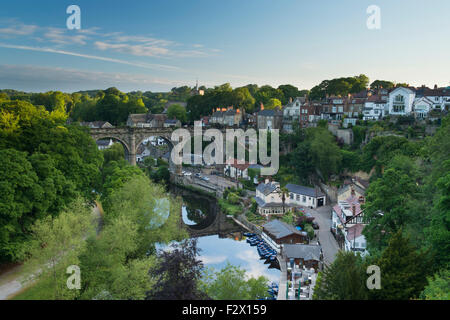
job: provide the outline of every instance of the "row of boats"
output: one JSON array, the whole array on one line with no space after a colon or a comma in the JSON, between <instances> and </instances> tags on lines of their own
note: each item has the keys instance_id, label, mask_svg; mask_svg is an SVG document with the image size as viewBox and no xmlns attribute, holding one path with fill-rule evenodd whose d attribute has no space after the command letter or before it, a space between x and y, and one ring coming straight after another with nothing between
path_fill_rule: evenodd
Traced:
<instances>
[{"instance_id":1,"label":"row of boats","mask_svg":"<svg viewBox=\"0 0 450 320\"><path fill-rule=\"evenodd\" d=\"M264 258L272 262L276 260L277 252L271 247L262 239L257 235L252 233L247 233L243 235L245 235L248 237L246 241L252 246L257 246L258 253L262 259L263 258Z\"/></svg>"},{"instance_id":2,"label":"row of boats","mask_svg":"<svg viewBox=\"0 0 450 320\"><path fill-rule=\"evenodd\" d=\"M260 257L265 259L271 263L276 261L277 252L268 245L262 238L257 235L253 233L243 233L247 238L246 242L252 246L256 246ZM278 295L278 284L274 282L268 286L268 291L269 297L264 298L263 300L276 300Z\"/></svg>"}]
</instances>

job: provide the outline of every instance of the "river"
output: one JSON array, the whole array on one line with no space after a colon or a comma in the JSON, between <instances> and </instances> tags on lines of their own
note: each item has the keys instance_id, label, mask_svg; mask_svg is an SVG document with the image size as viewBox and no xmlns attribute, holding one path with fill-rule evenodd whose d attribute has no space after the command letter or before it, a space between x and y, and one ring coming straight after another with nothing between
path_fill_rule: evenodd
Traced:
<instances>
[{"instance_id":1,"label":"river","mask_svg":"<svg viewBox=\"0 0 450 320\"><path fill-rule=\"evenodd\" d=\"M225 230L220 230L224 223L218 228L216 234L201 236L198 237L198 246L201 250L200 257L205 266L220 269L224 267L228 262L233 265L239 266L246 270L247 274L254 277L265 276L271 281L279 282L280 272L277 268L271 268L269 264L265 264L260 258L255 247L250 246L243 235L245 231L231 220L224 217L218 208L217 200L188 191L183 190L181 193L179 189L171 192L182 196L183 200L182 215L183 222L187 227L200 232L212 224L217 218L219 221L226 220L226 225L232 225L232 228L224 227Z\"/></svg>"}]
</instances>

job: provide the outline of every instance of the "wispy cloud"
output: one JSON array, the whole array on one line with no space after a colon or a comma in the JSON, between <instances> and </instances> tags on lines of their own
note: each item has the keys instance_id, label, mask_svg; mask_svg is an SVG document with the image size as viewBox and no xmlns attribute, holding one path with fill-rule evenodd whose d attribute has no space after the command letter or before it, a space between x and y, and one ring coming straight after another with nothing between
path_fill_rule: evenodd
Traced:
<instances>
[{"instance_id":1,"label":"wispy cloud","mask_svg":"<svg viewBox=\"0 0 450 320\"><path fill-rule=\"evenodd\" d=\"M56 49L41 47L26 46L20 45L12 45L8 44L0 43L0 47L14 49L32 51L42 52L74 56L89 59L128 65L142 68L151 69L155 69L169 71L174 71L181 70L177 67L167 65L157 64L152 64L136 62L129 61L125 60L86 54Z\"/></svg>"},{"instance_id":2,"label":"wispy cloud","mask_svg":"<svg viewBox=\"0 0 450 320\"><path fill-rule=\"evenodd\" d=\"M100 41L96 41L94 44L96 48L103 51L108 50L112 50L123 53L130 54L137 56L155 57L164 56L169 54L169 50L166 48L154 46L145 45L137 44L133 45L125 43L109 43Z\"/></svg>"},{"instance_id":3,"label":"wispy cloud","mask_svg":"<svg viewBox=\"0 0 450 320\"><path fill-rule=\"evenodd\" d=\"M24 24L16 19L0 20L0 37L9 39L14 38L37 42L54 44L59 49L64 47L67 48L74 45L90 47L97 50L104 51L118 52L124 54L142 57L147 57L170 58L203 57L214 54L220 51L213 49L209 49L200 44L194 44L192 45L179 43L171 40L144 35L131 35L120 32L102 32L100 28L94 27L87 29L75 30L68 30L64 28L60 28L31 25Z\"/></svg>"},{"instance_id":4,"label":"wispy cloud","mask_svg":"<svg viewBox=\"0 0 450 320\"><path fill-rule=\"evenodd\" d=\"M61 45L72 45L74 44L83 45L87 44L87 40L90 38L86 35L86 33L71 35L67 34L67 30L66 29L56 28L48 28L48 29L43 35L45 39L53 43L55 43Z\"/></svg>"},{"instance_id":5,"label":"wispy cloud","mask_svg":"<svg viewBox=\"0 0 450 320\"><path fill-rule=\"evenodd\" d=\"M199 257L202 262L206 265L211 264L219 264L224 262L227 260L227 256L223 255L216 256L212 256L204 255L206 256L201 256Z\"/></svg>"},{"instance_id":6,"label":"wispy cloud","mask_svg":"<svg viewBox=\"0 0 450 320\"><path fill-rule=\"evenodd\" d=\"M7 26L4 26L0 27L0 36L6 37L19 36L25 36L30 35L37 31L39 27L35 25L29 25L21 23L14 19L8 19L7 22Z\"/></svg>"}]
</instances>

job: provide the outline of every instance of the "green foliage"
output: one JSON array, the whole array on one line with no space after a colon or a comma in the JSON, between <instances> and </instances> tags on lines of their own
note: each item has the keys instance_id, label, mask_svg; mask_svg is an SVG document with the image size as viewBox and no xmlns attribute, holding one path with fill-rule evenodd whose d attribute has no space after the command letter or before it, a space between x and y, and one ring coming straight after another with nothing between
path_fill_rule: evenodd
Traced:
<instances>
[{"instance_id":1,"label":"green foliage","mask_svg":"<svg viewBox=\"0 0 450 320\"><path fill-rule=\"evenodd\" d=\"M446 269L436 274L432 277L428 277L428 284L422 292L420 296L421 299L430 300L450 300L450 270Z\"/></svg>"},{"instance_id":2,"label":"green foliage","mask_svg":"<svg viewBox=\"0 0 450 320\"><path fill-rule=\"evenodd\" d=\"M333 80L324 80L318 85L312 88L309 96L311 100L317 100L322 99L326 97L326 95L337 96L346 96L350 93L357 93L362 91L366 89L368 85L369 81L368 77L364 75L359 75L359 76L331 79Z\"/></svg>"},{"instance_id":3,"label":"green foliage","mask_svg":"<svg viewBox=\"0 0 450 320\"><path fill-rule=\"evenodd\" d=\"M79 264L78 255L84 248L86 244L85 238L89 236L94 230L93 217L90 208L86 208L82 199L77 199L73 204L54 218L49 216L37 221L32 227L32 239L23 250L22 257L27 259L24 265L24 273L28 275L27 280L42 280L48 284L51 289L51 299L59 300L62 299L74 299L77 295L77 290L69 290L66 285L67 277L66 269L70 266Z\"/></svg>"},{"instance_id":4,"label":"green foliage","mask_svg":"<svg viewBox=\"0 0 450 320\"><path fill-rule=\"evenodd\" d=\"M368 297L368 293L366 287L366 278L365 269L361 257L351 252L339 251L334 262L330 265L325 267L325 269L321 274L320 281L317 281L314 291L314 300L366 300Z\"/></svg>"},{"instance_id":5,"label":"green foliage","mask_svg":"<svg viewBox=\"0 0 450 320\"><path fill-rule=\"evenodd\" d=\"M102 150L102 152L104 160L104 164L106 164L112 161L119 161L124 159L125 157L125 151L123 145L120 143L114 143L112 146L106 149Z\"/></svg>"},{"instance_id":6,"label":"green foliage","mask_svg":"<svg viewBox=\"0 0 450 320\"><path fill-rule=\"evenodd\" d=\"M169 119L175 119L179 120L183 123L185 123L187 120L187 116L186 109L182 106L178 104L171 104L167 110L167 114Z\"/></svg>"},{"instance_id":7,"label":"green foliage","mask_svg":"<svg viewBox=\"0 0 450 320\"><path fill-rule=\"evenodd\" d=\"M347 150L342 149L340 150L342 157L342 169L346 169L350 172L357 172L360 168L361 164L360 163L360 156L358 152L347 151Z\"/></svg>"},{"instance_id":8,"label":"green foliage","mask_svg":"<svg viewBox=\"0 0 450 320\"><path fill-rule=\"evenodd\" d=\"M366 203L364 207L365 211L365 219L370 222L365 228L363 232L366 237L369 249L379 250L385 247L390 236L408 224L412 219L410 213L412 201L418 196L418 188L413 177L402 171L391 168L384 172L383 177L371 183L367 192Z\"/></svg>"},{"instance_id":9,"label":"green foliage","mask_svg":"<svg viewBox=\"0 0 450 320\"><path fill-rule=\"evenodd\" d=\"M371 298L379 300L407 300L413 298L417 298L424 288L426 284L426 277L429 271L429 262L425 254L418 252L416 248L409 241L409 239L402 236L402 230L400 230L390 237L388 246L379 259L374 262L380 267L381 275L381 289L377 290L371 290L370 293Z\"/></svg>"},{"instance_id":10,"label":"green foliage","mask_svg":"<svg viewBox=\"0 0 450 320\"><path fill-rule=\"evenodd\" d=\"M382 89L380 88L386 89L390 89L395 87L394 83L390 81L380 80L375 80L370 84L370 88L373 89Z\"/></svg>"},{"instance_id":11,"label":"green foliage","mask_svg":"<svg viewBox=\"0 0 450 320\"><path fill-rule=\"evenodd\" d=\"M205 271L200 284L200 288L210 297L215 300L254 300L268 297L267 289L268 279L263 276L256 278L252 277L248 278L244 269L227 263L227 265L222 269L216 272L210 269Z\"/></svg>"},{"instance_id":12,"label":"green foliage","mask_svg":"<svg viewBox=\"0 0 450 320\"><path fill-rule=\"evenodd\" d=\"M316 168L321 172L326 181L330 175L338 172L342 160L342 156L339 148L335 142L333 135L327 130L319 128L314 128L313 135L310 146L311 154L312 159L315 164Z\"/></svg>"},{"instance_id":13,"label":"green foliage","mask_svg":"<svg viewBox=\"0 0 450 320\"><path fill-rule=\"evenodd\" d=\"M280 100L275 98L272 98L264 105L265 109L269 110L276 109L280 109L281 107L281 102Z\"/></svg>"},{"instance_id":14,"label":"green foliage","mask_svg":"<svg viewBox=\"0 0 450 320\"><path fill-rule=\"evenodd\" d=\"M107 121L114 125L124 125L129 115L129 114L146 113L148 109L145 104L142 96L134 94L126 94L121 92L115 88L111 88L98 92L95 99L85 95L76 102L71 114L73 119L77 121L97 121L95 120Z\"/></svg>"},{"instance_id":15,"label":"green foliage","mask_svg":"<svg viewBox=\"0 0 450 320\"><path fill-rule=\"evenodd\" d=\"M78 126L63 126L66 116L65 111L56 106L50 113L43 107L37 107L26 101L16 100L1 100L0 105L0 152L3 160L0 166L2 201L0 207L0 218L6 227L0 233L0 249L2 260L16 260L20 245L27 241L30 226L37 220L48 215L57 215L61 208L69 203L79 194L89 199L93 199L92 189L98 186L100 175L99 169L103 160L94 141L90 137L85 129Z\"/></svg>"}]
</instances>

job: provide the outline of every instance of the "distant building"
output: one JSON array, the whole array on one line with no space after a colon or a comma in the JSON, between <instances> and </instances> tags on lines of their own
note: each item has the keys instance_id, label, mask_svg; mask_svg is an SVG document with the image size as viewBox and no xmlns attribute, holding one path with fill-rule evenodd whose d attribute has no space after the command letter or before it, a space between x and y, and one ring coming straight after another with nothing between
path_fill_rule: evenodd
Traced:
<instances>
[{"instance_id":1,"label":"distant building","mask_svg":"<svg viewBox=\"0 0 450 320\"><path fill-rule=\"evenodd\" d=\"M283 113L280 109L266 110L265 110L263 105L261 103L261 109L257 114L257 128L260 129L268 129L266 130L278 129L278 130L282 129L283 121Z\"/></svg>"},{"instance_id":2,"label":"distant building","mask_svg":"<svg viewBox=\"0 0 450 320\"><path fill-rule=\"evenodd\" d=\"M351 196L344 201L340 201L332 208L332 223L331 227L332 231L336 236L339 244L341 248L347 251L358 252L362 253L363 255L367 253L366 248L366 240L362 232L366 224L364 220L364 212L361 208L361 205L365 203L365 197L356 195L356 192L353 191Z\"/></svg>"},{"instance_id":3,"label":"distant building","mask_svg":"<svg viewBox=\"0 0 450 320\"><path fill-rule=\"evenodd\" d=\"M96 143L98 147L99 150L104 150L110 148L114 143L112 139L100 139L102 140L97 140Z\"/></svg>"},{"instance_id":4,"label":"distant building","mask_svg":"<svg viewBox=\"0 0 450 320\"><path fill-rule=\"evenodd\" d=\"M154 114L149 113L145 114L130 114L128 118L126 123L128 127L149 128L163 128L165 123L167 119L167 115L163 114Z\"/></svg>"},{"instance_id":5,"label":"distant building","mask_svg":"<svg viewBox=\"0 0 450 320\"><path fill-rule=\"evenodd\" d=\"M282 250L281 254L288 263L292 261L294 265L299 266L296 268L300 270L304 268L303 267L308 269L313 268L317 273L320 268L320 264L323 260L323 255L322 250L320 245L300 244L285 244L282 246Z\"/></svg>"},{"instance_id":6,"label":"distant building","mask_svg":"<svg viewBox=\"0 0 450 320\"><path fill-rule=\"evenodd\" d=\"M230 159L229 161L228 159L224 168L224 173L225 175L235 179L240 179L240 178L244 179L248 179L249 178L248 173L249 163L245 161L243 164L239 164L237 159Z\"/></svg>"},{"instance_id":7,"label":"distant building","mask_svg":"<svg viewBox=\"0 0 450 320\"><path fill-rule=\"evenodd\" d=\"M164 127L166 128L173 127L181 127L181 122L179 120L175 119L166 119L164 123Z\"/></svg>"},{"instance_id":8,"label":"distant building","mask_svg":"<svg viewBox=\"0 0 450 320\"><path fill-rule=\"evenodd\" d=\"M363 111L363 120L378 120L383 118L389 111L388 98L387 94L381 95L377 95L373 95L369 97L365 103Z\"/></svg>"},{"instance_id":9,"label":"distant building","mask_svg":"<svg viewBox=\"0 0 450 320\"><path fill-rule=\"evenodd\" d=\"M312 188L298 185L294 184L287 184L286 188L289 192L288 200L287 201L289 205L294 206L302 206L315 208L320 207L326 205L326 195L318 188Z\"/></svg>"},{"instance_id":10,"label":"distant building","mask_svg":"<svg viewBox=\"0 0 450 320\"><path fill-rule=\"evenodd\" d=\"M293 125L294 123L298 123L300 119L300 112L302 105L306 102L306 98L302 97L298 97L294 99L290 98L289 102L283 109L283 123L282 127L283 131L290 133L293 132Z\"/></svg>"},{"instance_id":11,"label":"distant building","mask_svg":"<svg viewBox=\"0 0 450 320\"><path fill-rule=\"evenodd\" d=\"M212 114L209 118L209 124L216 124L225 126L230 127L234 127L238 126L243 122L244 112L240 108L236 109L231 106L227 108L217 108Z\"/></svg>"},{"instance_id":12,"label":"distant building","mask_svg":"<svg viewBox=\"0 0 450 320\"><path fill-rule=\"evenodd\" d=\"M262 226L264 235L265 235L264 239L270 239L269 244L275 244L279 246L281 245L290 244L308 243L308 236L306 232L297 230L295 227L277 219L275 219L267 223Z\"/></svg>"},{"instance_id":13,"label":"distant building","mask_svg":"<svg viewBox=\"0 0 450 320\"><path fill-rule=\"evenodd\" d=\"M92 122L81 122L80 125L85 126L91 128L111 128L115 127L108 122L106 121L94 121Z\"/></svg>"},{"instance_id":14,"label":"distant building","mask_svg":"<svg viewBox=\"0 0 450 320\"><path fill-rule=\"evenodd\" d=\"M255 200L258 206L258 213L263 216L278 215L283 215L283 204L280 186L279 182L270 182L267 178L264 183L261 183L257 186ZM289 206L285 198L284 210L287 212L292 210L292 207Z\"/></svg>"},{"instance_id":15,"label":"distant building","mask_svg":"<svg viewBox=\"0 0 450 320\"><path fill-rule=\"evenodd\" d=\"M413 109L413 104L415 97L415 92L412 88L399 87L390 92L389 97L389 115L408 115L412 113Z\"/></svg>"}]
</instances>

